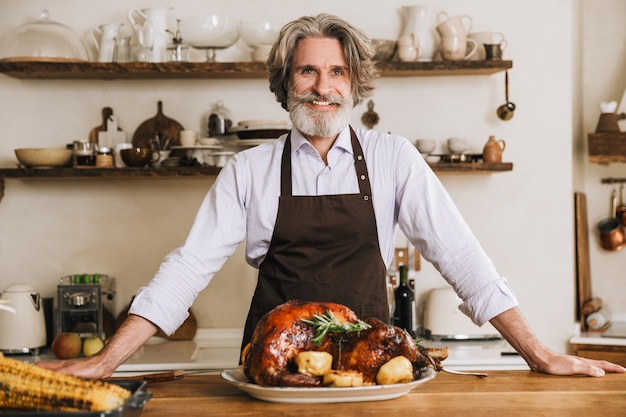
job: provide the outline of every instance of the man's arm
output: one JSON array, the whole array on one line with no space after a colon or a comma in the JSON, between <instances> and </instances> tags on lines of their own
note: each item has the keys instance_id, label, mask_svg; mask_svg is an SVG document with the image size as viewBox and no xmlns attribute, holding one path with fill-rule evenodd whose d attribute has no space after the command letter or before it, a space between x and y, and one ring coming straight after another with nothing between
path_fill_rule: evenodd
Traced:
<instances>
[{"instance_id":1,"label":"man's arm","mask_svg":"<svg viewBox=\"0 0 626 417\"><path fill-rule=\"evenodd\" d=\"M491 319L491 323L523 358L533 371L556 375L574 375L579 374L597 377L603 376L607 372L626 372L625 367L605 361L593 360L575 356L554 353L548 349L537 339L518 308L516 307L504 312Z\"/></svg>"},{"instance_id":2,"label":"man's arm","mask_svg":"<svg viewBox=\"0 0 626 417\"><path fill-rule=\"evenodd\" d=\"M76 376L95 379L108 377L129 357L137 350L152 336L156 333L157 327L149 321L137 315L129 315L122 325L106 345L101 352L91 357L50 362L39 362L35 364L41 367Z\"/></svg>"}]
</instances>

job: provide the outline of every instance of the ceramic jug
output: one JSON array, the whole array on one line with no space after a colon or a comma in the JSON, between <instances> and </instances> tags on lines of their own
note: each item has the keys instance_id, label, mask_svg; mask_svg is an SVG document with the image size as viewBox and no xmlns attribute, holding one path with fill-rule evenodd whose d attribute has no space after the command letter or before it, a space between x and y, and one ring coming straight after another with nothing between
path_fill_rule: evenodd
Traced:
<instances>
[{"instance_id":1,"label":"ceramic jug","mask_svg":"<svg viewBox=\"0 0 626 417\"><path fill-rule=\"evenodd\" d=\"M489 136L488 140L484 146L483 151L483 161L486 163L502 163L502 154L505 148L506 144L504 140L496 140L495 136Z\"/></svg>"},{"instance_id":2,"label":"ceramic jug","mask_svg":"<svg viewBox=\"0 0 626 417\"><path fill-rule=\"evenodd\" d=\"M141 10L134 8L129 10L128 14L128 18L132 24L137 34L137 37L143 48L151 51L149 60L152 62L164 62L166 47L169 42L170 35L167 31L167 22L168 14L172 7L155 7L153 8L146 8ZM140 24L138 18L140 18L144 21Z\"/></svg>"},{"instance_id":3,"label":"ceramic jug","mask_svg":"<svg viewBox=\"0 0 626 417\"><path fill-rule=\"evenodd\" d=\"M439 47L439 40L436 31L436 27L438 16L445 12L437 14L432 6L428 5L414 5L410 6L401 6L400 13L402 19L403 25L401 36L414 34L419 40L419 52L418 61L432 61Z\"/></svg>"},{"instance_id":4,"label":"ceramic jug","mask_svg":"<svg viewBox=\"0 0 626 417\"><path fill-rule=\"evenodd\" d=\"M118 35L118 31L122 24L121 22L114 22L101 25L99 27L89 31L89 34L98 54L97 62L113 62L113 55L115 47L115 39ZM95 32L99 35L99 42L96 38Z\"/></svg>"}]
</instances>

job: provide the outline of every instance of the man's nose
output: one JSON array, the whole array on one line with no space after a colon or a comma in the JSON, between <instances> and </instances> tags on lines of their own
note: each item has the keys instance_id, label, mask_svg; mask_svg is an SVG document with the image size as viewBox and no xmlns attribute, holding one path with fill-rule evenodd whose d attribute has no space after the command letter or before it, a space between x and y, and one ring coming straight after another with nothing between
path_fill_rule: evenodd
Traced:
<instances>
[{"instance_id":1,"label":"man's nose","mask_svg":"<svg viewBox=\"0 0 626 417\"><path fill-rule=\"evenodd\" d=\"M315 84L315 89L318 94L322 96L324 96L332 92L332 83L331 79L328 75L324 74L320 74Z\"/></svg>"}]
</instances>

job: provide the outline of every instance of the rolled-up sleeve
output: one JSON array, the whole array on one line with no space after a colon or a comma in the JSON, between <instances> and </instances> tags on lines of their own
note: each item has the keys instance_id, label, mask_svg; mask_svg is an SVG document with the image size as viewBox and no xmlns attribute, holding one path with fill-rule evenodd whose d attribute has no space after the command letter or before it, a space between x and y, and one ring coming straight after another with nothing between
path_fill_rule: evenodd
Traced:
<instances>
[{"instance_id":1,"label":"rolled-up sleeve","mask_svg":"<svg viewBox=\"0 0 626 417\"><path fill-rule=\"evenodd\" d=\"M412 153L411 149L399 153L396 173L398 180L396 199L398 208L398 223L402 231L427 261L431 263L454 289L463 302L459 307L462 312L471 318L474 323L480 326L497 315L513 307L517 306L518 302L511 287L505 278L499 275L492 261L486 254L440 181L424 161Z\"/></svg>"}]
</instances>

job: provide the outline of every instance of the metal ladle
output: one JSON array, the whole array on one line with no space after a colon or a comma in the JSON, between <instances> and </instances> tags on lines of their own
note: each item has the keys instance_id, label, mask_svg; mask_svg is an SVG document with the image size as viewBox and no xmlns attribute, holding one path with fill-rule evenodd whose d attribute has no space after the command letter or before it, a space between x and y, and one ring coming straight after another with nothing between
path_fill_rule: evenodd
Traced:
<instances>
[{"instance_id":1,"label":"metal ladle","mask_svg":"<svg viewBox=\"0 0 626 417\"><path fill-rule=\"evenodd\" d=\"M497 111L497 115L501 120L506 121L510 120L513 116L516 108L515 104L509 100L509 91L508 70L505 73L505 95L506 103L498 107Z\"/></svg>"}]
</instances>

